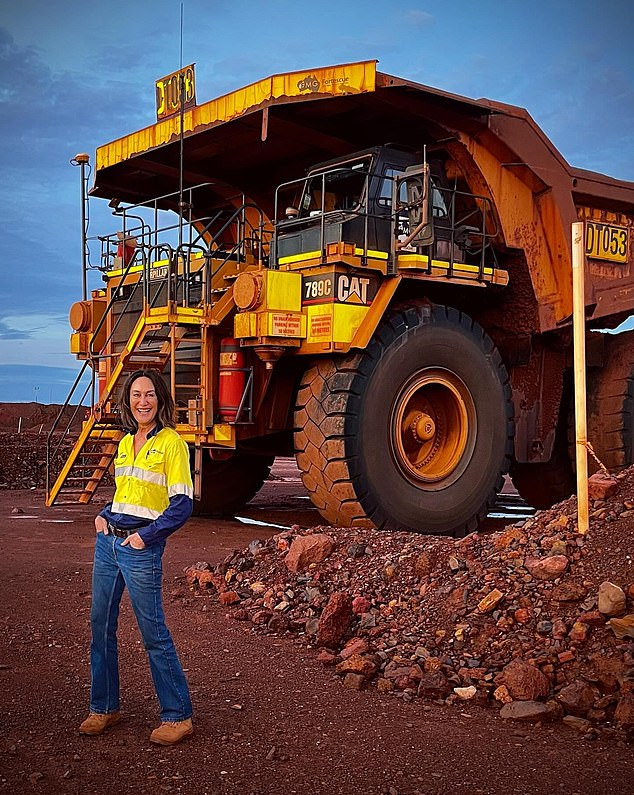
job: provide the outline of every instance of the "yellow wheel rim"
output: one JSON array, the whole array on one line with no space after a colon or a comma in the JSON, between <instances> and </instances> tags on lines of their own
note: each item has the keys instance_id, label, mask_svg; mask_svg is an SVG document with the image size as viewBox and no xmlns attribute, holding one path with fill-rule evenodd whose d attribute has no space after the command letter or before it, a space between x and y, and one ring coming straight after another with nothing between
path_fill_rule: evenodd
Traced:
<instances>
[{"instance_id":1,"label":"yellow wheel rim","mask_svg":"<svg viewBox=\"0 0 634 795\"><path fill-rule=\"evenodd\" d=\"M408 479L419 487L444 487L455 480L464 471L472 453L476 432L476 413L471 393L459 377L450 371L433 368L419 372L406 384L397 397L392 414L391 433L392 447L401 470Z\"/></svg>"}]
</instances>

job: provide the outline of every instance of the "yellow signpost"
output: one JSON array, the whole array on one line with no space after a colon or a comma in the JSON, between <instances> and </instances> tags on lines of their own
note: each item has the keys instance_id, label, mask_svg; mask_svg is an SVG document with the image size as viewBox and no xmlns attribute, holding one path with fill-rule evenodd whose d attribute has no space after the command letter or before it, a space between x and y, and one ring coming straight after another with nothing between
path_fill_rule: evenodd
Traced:
<instances>
[{"instance_id":1,"label":"yellow signpost","mask_svg":"<svg viewBox=\"0 0 634 795\"><path fill-rule=\"evenodd\" d=\"M584 269L585 263L584 240L584 222L572 223L572 266L573 302L574 375L576 445L576 463L578 514L578 531L583 534L587 533L589 525L588 490L587 443L586 392L585 335L585 290Z\"/></svg>"}]
</instances>

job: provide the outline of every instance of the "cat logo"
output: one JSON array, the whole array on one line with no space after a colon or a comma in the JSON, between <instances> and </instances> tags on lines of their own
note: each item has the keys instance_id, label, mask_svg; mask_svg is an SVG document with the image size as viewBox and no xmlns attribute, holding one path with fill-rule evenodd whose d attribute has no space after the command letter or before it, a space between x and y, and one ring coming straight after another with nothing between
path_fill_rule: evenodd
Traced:
<instances>
[{"instance_id":1,"label":"cat logo","mask_svg":"<svg viewBox=\"0 0 634 795\"><path fill-rule=\"evenodd\" d=\"M297 83L298 91L310 91L311 93L315 93L319 91L320 85L319 81L315 75L309 75L304 78Z\"/></svg>"},{"instance_id":2,"label":"cat logo","mask_svg":"<svg viewBox=\"0 0 634 795\"><path fill-rule=\"evenodd\" d=\"M337 301L343 303L354 303L363 305L367 305L372 302L368 298L368 287L370 283L370 279L356 276L349 276L345 274L339 274L337 281Z\"/></svg>"},{"instance_id":3,"label":"cat logo","mask_svg":"<svg viewBox=\"0 0 634 795\"><path fill-rule=\"evenodd\" d=\"M302 306L330 303L340 303L370 306L375 298L378 291L378 282L377 278L338 272L334 273L331 272L302 277Z\"/></svg>"}]
</instances>

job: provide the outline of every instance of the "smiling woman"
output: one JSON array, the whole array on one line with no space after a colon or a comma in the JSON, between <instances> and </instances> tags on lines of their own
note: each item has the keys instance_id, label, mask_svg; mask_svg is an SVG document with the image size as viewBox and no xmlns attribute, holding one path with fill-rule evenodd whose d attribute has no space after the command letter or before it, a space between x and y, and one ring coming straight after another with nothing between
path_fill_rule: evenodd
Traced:
<instances>
[{"instance_id":1,"label":"smiling woman","mask_svg":"<svg viewBox=\"0 0 634 795\"><path fill-rule=\"evenodd\" d=\"M78 728L81 734L99 735L119 721L119 680L117 646L117 624L122 591L127 588L147 653L161 710L161 725L150 734L150 741L162 745L172 745L193 733L191 702L187 683L170 634L165 624L162 602L162 559L166 538L182 526L191 514L193 494L187 445L174 430L174 402L161 376L156 371L142 370L131 374L124 385L121 412L123 422L131 431L121 440L115 459L116 490L113 499L95 519L96 537L93 576L90 715Z\"/></svg>"}]
</instances>

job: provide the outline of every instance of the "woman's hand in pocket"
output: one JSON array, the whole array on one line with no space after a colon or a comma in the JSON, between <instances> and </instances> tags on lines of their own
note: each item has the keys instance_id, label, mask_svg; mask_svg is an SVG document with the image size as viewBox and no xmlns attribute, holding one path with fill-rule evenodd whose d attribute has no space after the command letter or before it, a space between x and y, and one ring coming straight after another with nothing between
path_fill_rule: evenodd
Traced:
<instances>
[{"instance_id":1,"label":"woman's hand in pocket","mask_svg":"<svg viewBox=\"0 0 634 795\"><path fill-rule=\"evenodd\" d=\"M144 542L139 533L135 532L122 541L122 546L128 545L137 550L143 550L146 546Z\"/></svg>"}]
</instances>

